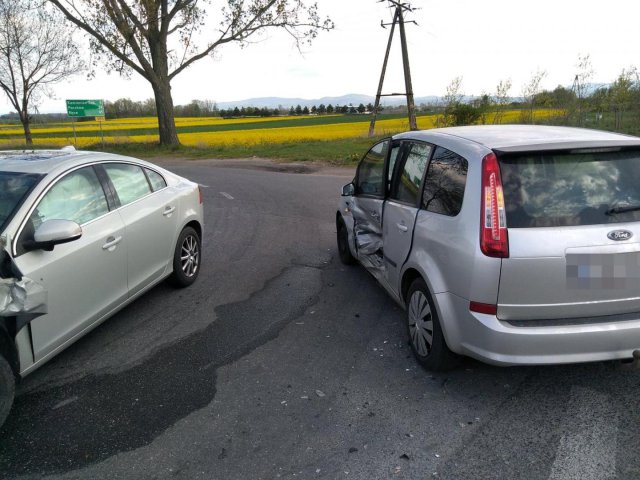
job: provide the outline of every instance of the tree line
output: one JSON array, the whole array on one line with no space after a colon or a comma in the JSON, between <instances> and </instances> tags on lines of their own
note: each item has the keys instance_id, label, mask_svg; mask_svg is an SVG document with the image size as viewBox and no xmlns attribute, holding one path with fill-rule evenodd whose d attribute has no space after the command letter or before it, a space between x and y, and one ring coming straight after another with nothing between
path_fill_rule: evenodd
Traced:
<instances>
[{"instance_id":1,"label":"tree line","mask_svg":"<svg viewBox=\"0 0 640 480\"><path fill-rule=\"evenodd\" d=\"M174 107L174 114L178 117L218 117L229 118L252 117L293 116L337 114L363 114L371 112L374 108L371 103L365 105L361 103L357 106L351 105L338 105L326 104L312 105L311 107L298 105L287 108L282 106L275 108L244 106L225 109L220 109L215 101L209 100L192 100L188 105L178 105ZM157 116L155 101L151 98L143 101L135 101L128 98L122 98L117 100L104 102L106 119L141 117Z\"/></svg>"}]
</instances>

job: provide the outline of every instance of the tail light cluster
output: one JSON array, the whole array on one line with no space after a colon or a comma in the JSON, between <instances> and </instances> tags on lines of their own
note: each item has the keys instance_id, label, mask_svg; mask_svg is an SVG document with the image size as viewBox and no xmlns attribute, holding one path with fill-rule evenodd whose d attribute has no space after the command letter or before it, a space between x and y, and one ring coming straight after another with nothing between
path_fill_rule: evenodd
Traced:
<instances>
[{"instance_id":1,"label":"tail light cluster","mask_svg":"<svg viewBox=\"0 0 640 480\"><path fill-rule=\"evenodd\" d=\"M494 153L490 153L483 158L482 165L482 181L481 188L482 194L480 228L480 249L487 257L505 258L509 257L509 250L506 220L505 203L498 161ZM470 311L490 315L497 315L497 305L470 301L469 307Z\"/></svg>"},{"instance_id":2,"label":"tail light cluster","mask_svg":"<svg viewBox=\"0 0 640 480\"><path fill-rule=\"evenodd\" d=\"M508 240L504 197L499 167L497 158L493 152L484 157L482 164L482 189L480 246L481 250L486 256L500 258L507 258L509 254Z\"/></svg>"},{"instance_id":3,"label":"tail light cluster","mask_svg":"<svg viewBox=\"0 0 640 480\"><path fill-rule=\"evenodd\" d=\"M202 187L199 185L198 184L198 188L199 202L201 204L203 204L203 196Z\"/></svg>"}]
</instances>

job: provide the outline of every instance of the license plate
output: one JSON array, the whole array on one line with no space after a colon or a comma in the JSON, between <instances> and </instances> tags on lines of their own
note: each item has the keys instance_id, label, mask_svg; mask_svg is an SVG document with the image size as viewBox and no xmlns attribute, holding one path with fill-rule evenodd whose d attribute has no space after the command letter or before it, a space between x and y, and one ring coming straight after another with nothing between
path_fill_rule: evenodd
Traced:
<instances>
[{"instance_id":1,"label":"license plate","mask_svg":"<svg viewBox=\"0 0 640 480\"><path fill-rule=\"evenodd\" d=\"M605 254L566 254L566 275L568 287L578 289L638 289L640 295L640 255L637 251L627 253Z\"/></svg>"}]
</instances>

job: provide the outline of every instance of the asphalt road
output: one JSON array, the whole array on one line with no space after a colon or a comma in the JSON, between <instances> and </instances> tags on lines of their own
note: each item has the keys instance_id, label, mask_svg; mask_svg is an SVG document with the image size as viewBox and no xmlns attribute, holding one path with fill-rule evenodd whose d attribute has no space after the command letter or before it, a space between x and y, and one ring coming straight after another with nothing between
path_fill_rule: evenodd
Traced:
<instances>
[{"instance_id":1,"label":"asphalt road","mask_svg":"<svg viewBox=\"0 0 640 480\"><path fill-rule=\"evenodd\" d=\"M14 409L0 433L0 478L129 479L405 479L640 479L640 372L611 363L549 367L497 368L466 359L457 370L444 374L431 374L416 366L406 342L403 312L362 268L341 266L335 246L334 214L339 188L350 180L353 171L304 166L278 166L260 161L239 163L202 161L167 165L173 171L204 184L206 225L202 271L196 285L180 291L161 284L27 378L20 384Z\"/></svg>"}]
</instances>

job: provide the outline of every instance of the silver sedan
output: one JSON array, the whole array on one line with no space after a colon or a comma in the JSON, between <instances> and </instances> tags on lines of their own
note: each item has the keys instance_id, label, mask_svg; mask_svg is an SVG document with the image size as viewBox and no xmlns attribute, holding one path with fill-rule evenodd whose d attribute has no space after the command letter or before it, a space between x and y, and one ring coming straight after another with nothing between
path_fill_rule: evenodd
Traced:
<instances>
[{"instance_id":1,"label":"silver sedan","mask_svg":"<svg viewBox=\"0 0 640 480\"><path fill-rule=\"evenodd\" d=\"M198 185L152 164L128 157L63 149L59 151L0 152L0 425L4 421L13 401L15 380L33 371L126 305L167 277L175 286L184 287L194 283L200 270L203 217L202 196Z\"/></svg>"}]
</instances>

